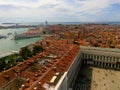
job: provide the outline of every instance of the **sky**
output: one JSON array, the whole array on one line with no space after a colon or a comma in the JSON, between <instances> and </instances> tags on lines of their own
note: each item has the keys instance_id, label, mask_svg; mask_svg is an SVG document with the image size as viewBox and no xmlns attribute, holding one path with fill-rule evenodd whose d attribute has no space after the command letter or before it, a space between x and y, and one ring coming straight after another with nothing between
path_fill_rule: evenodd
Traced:
<instances>
[{"instance_id":1,"label":"sky","mask_svg":"<svg viewBox=\"0 0 120 90\"><path fill-rule=\"evenodd\" d=\"M93 22L116 21L120 21L120 0L0 0L0 22L43 22L46 20L50 22Z\"/></svg>"}]
</instances>

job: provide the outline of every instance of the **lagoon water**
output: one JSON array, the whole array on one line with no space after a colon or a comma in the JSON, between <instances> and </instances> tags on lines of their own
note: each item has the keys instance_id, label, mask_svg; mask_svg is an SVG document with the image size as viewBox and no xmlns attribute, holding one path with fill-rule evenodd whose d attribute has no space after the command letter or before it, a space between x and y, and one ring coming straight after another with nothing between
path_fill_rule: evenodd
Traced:
<instances>
[{"instance_id":1,"label":"lagoon water","mask_svg":"<svg viewBox=\"0 0 120 90\"><path fill-rule=\"evenodd\" d=\"M0 39L0 54L2 54L10 52L14 50L18 50L22 47L27 45L31 43L33 43L39 40L40 40L44 39L42 37L32 38L27 39L15 40L11 40L13 37L15 31L18 33L22 33L28 30L28 28L18 28L14 29L0 29L0 35L6 35L6 37L8 33L12 33L12 35L9 35L7 39ZM89 22L49 22L49 24L86 24ZM103 24L118 25L120 25L120 22L96 22L94 23ZM34 23L36 22L32 23L33 22L29 23L22 23L24 24L20 23L22 25L41 25L42 24L43 26L44 22L38 22ZM9 25L9 24L5 24L0 23L0 26L9 26ZM10 24L10 25L13 25L15 24Z\"/></svg>"},{"instance_id":2,"label":"lagoon water","mask_svg":"<svg viewBox=\"0 0 120 90\"><path fill-rule=\"evenodd\" d=\"M27 45L31 43L35 43L36 41L44 39L41 37L33 38L25 39L17 40L13 40L13 36L16 31L18 34L19 34L24 32L28 30L28 28L18 28L14 29L0 29L0 35L5 35L9 37L5 39L3 38L4 39L0 39L0 55L3 54L8 53L14 50L18 50L22 47ZM7 35L8 33L12 33L12 35Z\"/></svg>"}]
</instances>

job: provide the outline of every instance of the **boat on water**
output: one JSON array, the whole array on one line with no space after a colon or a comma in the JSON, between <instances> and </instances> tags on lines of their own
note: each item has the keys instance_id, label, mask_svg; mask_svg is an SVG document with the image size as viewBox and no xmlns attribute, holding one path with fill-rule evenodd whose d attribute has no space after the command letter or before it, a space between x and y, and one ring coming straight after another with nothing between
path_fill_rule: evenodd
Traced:
<instances>
[{"instance_id":1,"label":"boat on water","mask_svg":"<svg viewBox=\"0 0 120 90\"><path fill-rule=\"evenodd\" d=\"M2 38L6 39L8 37L4 35L0 35L0 39L4 39Z\"/></svg>"},{"instance_id":2,"label":"boat on water","mask_svg":"<svg viewBox=\"0 0 120 90\"><path fill-rule=\"evenodd\" d=\"M7 35L12 35L12 33L7 33Z\"/></svg>"}]
</instances>

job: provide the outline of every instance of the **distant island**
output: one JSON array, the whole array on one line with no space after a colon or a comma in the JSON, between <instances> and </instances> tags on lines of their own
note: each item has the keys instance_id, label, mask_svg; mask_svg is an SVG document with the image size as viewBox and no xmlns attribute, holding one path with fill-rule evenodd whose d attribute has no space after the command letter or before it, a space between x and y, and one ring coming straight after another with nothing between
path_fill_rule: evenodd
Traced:
<instances>
[{"instance_id":1,"label":"distant island","mask_svg":"<svg viewBox=\"0 0 120 90\"><path fill-rule=\"evenodd\" d=\"M21 24L19 23L1 23L4 24Z\"/></svg>"},{"instance_id":2,"label":"distant island","mask_svg":"<svg viewBox=\"0 0 120 90\"><path fill-rule=\"evenodd\" d=\"M4 29L15 28L31 28L34 27L32 28L37 27L40 25L24 25L14 24L16 25L6 26L0 26L0 29Z\"/></svg>"}]
</instances>

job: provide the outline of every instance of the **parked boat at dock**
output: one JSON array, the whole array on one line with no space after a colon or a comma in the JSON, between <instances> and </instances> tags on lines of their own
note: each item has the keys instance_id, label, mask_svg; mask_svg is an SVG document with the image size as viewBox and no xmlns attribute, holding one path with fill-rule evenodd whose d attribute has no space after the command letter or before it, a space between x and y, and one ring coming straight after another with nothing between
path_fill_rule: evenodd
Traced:
<instances>
[{"instance_id":1,"label":"parked boat at dock","mask_svg":"<svg viewBox=\"0 0 120 90\"><path fill-rule=\"evenodd\" d=\"M0 39L4 38L5 39L8 37L4 35L0 35Z\"/></svg>"}]
</instances>

